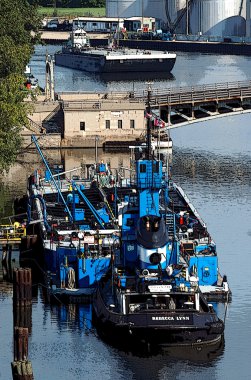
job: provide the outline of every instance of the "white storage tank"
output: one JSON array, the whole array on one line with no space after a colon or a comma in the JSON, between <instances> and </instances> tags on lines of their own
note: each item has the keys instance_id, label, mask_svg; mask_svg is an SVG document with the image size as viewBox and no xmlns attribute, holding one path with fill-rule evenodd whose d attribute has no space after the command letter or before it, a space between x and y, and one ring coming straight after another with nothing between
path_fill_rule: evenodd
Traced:
<instances>
[{"instance_id":1,"label":"white storage tank","mask_svg":"<svg viewBox=\"0 0 251 380\"><path fill-rule=\"evenodd\" d=\"M169 29L171 29L177 24L177 28L176 26L175 31L177 33L185 33L186 27L186 14L185 10L186 8L187 0L165 0L164 3L165 8L165 12L167 27ZM177 23L178 19L180 19L180 20L178 24ZM181 20L180 18L181 14L182 16Z\"/></svg>"},{"instance_id":2,"label":"white storage tank","mask_svg":"<svg viewBox=\"0 0 251 380\"><path fill-rule=\"evenodd\" d=\"M166 20L166 16L165 7L166 0L106 0L106 17L120 17L127 18L136 16L137 17L153 17Z\"/></svg>"},{"instance_id":3,"label":"white storage tank","mask_svg":"<svg viewBox=\"0 0 251 380\"><path fill-rule=\"evenodd\" d=\"M189 18L190 30L190 34L200 34L216 36L245 36L246 0L194 0L190 8Z\"/></svg>"},{"instance_id":4,"label":"white storage tank","mask_svg":"<svg viewBox=\"0 0 251 380\"><path fill-rule=\"evenodd\" d=\"M144 6L144 0L110 0L106 0L106 16L109 17L124 17L122 18L137 16L141 16L142 14L142 1Z\"/></svg>"}]
</instances>

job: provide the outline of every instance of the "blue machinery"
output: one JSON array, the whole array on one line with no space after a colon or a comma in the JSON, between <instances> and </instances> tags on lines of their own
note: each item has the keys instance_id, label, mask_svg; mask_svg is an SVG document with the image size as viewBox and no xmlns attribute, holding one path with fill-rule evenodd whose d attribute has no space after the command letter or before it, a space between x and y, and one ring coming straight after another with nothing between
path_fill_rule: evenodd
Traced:
<instances>
[{"instance_id":1,"label":"blue machinery","mask_svg":"<svg viewBox=\"0 0 251 380\"><path fill-rule=\"evenodd\" d=\"M52 181L54 185L57 190L60 197L65 207L70 219L70 221L73 221L73 217L68 207L67 203L66 203L59 187L51 172L50 168L39 146L37 138L33 135L31 136L32 140L35 144L38 151L44 163Z\"/></svg>"},{"instance_id":2,"label":"blue machinery","mask_svg":"<svg viewBox=\"0 0 251 380\"><path fill-rule=\"evenodd\" d=\"M48 179L52 181L54 185L57 190L58 194L62 201L64 205L70 221L73 222L75 221L75 194L74 189L76 189L78 193L85 202L88 207L103 230L105 228L103 219L102 219L97 211L93 206L86 196L85 196L81 190L80 186L78 185L73 181L72 182L73 191L72 204L72 213L70 210L67 203L64 198L56 180L55 179L45 158L42 151L39 146L37 138L33 135L32 136L32 140L35 144L38 151L46 167L47 171L49 174ZM46 223L46 217L45 206L43 203L43 208L44 212L43 213L44 220Z\"/></svg>"}]
</instances>

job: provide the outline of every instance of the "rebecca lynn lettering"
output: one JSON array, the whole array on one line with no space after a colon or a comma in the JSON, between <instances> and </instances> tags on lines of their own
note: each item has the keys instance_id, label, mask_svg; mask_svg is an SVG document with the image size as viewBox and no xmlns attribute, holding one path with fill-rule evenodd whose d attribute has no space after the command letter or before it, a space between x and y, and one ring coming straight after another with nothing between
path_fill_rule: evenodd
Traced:
<instances>
[{"instance_id":1,"label":"rebecca lynn lettering","mask_svg":"<svg viewBox=\"0 0 251 380\"><path fill-rule=\"evenodd\" d=\"M191 318L188 316L174 316L176 317L170 316L154 316L153 315L152 320L156 320L157 322L157 320L162 321L162 320L173 321L175 320L180 321L188 320Z\"/></svg>"}]
</instances>

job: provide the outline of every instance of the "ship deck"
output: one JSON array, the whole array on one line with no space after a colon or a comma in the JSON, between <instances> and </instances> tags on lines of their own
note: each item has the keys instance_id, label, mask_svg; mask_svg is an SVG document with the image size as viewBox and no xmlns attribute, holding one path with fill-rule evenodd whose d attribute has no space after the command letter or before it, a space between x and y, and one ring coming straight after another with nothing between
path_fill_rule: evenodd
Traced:
<instances>
[{"instance_id":1,"label":"ship deck","mask_svg":"<svg viewBox=\"0 0 251 380\"><path fill-rule=\"evenodd\" d=\"M110 59L123 59L127 58L134 59L165 59L176 58L176 53L170 53L166 51L158 51L134 49L122 48L114 49L102 47L103 48L88 48L77 51L78 50L72 51L68 51L76 54L82 54L98 56L105 56L108 60L110 56Z\"/></svg>"}]
</instances>

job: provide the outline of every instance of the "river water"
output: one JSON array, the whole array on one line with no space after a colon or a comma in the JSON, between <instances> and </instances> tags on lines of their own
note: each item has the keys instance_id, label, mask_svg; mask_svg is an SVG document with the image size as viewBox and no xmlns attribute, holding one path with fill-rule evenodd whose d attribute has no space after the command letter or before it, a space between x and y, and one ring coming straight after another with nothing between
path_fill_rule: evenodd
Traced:
<instances>
[{"instance_id":1,"label":"river water","mask_svg":"<svg viewBox=\"0 0 251 380\"><path fill-rule=\"evenodd\" d=\"M217 311L221 317L226 316L225 341L219 349L205 350L182 350L157 353L131 352L110 346L97 337L95 330L91 326L91 305L49 305L44 302L40 285L34 293L32 311L32 326L29 338L29 358L32 363L35 380L42 380L129 379L188 379L223 380L249 379L251 371L250 351L251 347L251 295L250 290L251 248L251 118L249 114L235 116L231 116L172 130L171 134L174 144L172 167L173 179L182 186L207 224L208 228L217 244L221 274L227 274L233 294L232 302L227 305L222 303L217 305ZM227 56L178 53L176 65L173 70L173 77L167 81L154 81L152 87L184 86L251 79L251 57ZM5 278L0 281L0 338L1 344L0 367L0 379L6 380L11 379L11 364L13 353L12 286ZM56 67L55 71L56 91L82 91L95 90L120 91L126 89L145 89L145 82L103 82L98 78L79 72ZM35 154L21 156L17 165L13 167L0 186L0 216L12 214L12 201L15 196L24 192L26 178L32 169L38 167L39 158ZM38 47L31 62L32 72L39 78L42 87L45 79L44 58L46 50L51 54L56 46ZM52 152L50 158L57 162L61 159L78 165L81 160L94 160L94 151ZM114 165L122 160L127 163L128 158L125 154L118 157L109 154L104 158L111 160Z\"/></svg>"}]
</instances>

